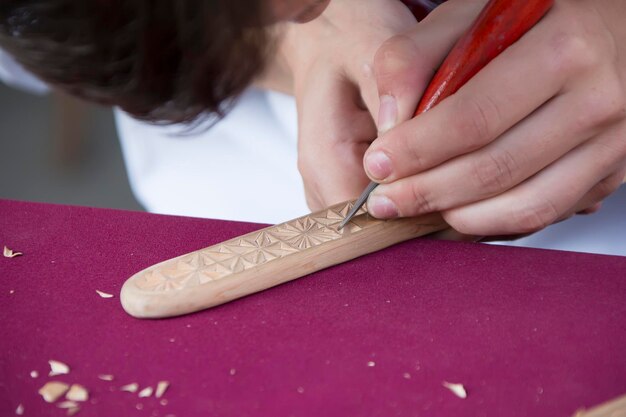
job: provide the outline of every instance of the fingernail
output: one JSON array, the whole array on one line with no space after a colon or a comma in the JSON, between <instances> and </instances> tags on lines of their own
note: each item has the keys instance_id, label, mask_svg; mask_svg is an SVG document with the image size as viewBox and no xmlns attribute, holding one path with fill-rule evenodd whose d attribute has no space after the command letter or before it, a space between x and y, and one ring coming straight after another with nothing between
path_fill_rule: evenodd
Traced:
<instances>
[{"instance_id":1,"label":"fingernail","mask_svg":"<svg viewBox=\"0 0 626 417\"><path fill-rule=\"evenodd\" d=\"M390 159L384 152L380 151L374 151L367 154L364 161L366 170L372 179L379 181L383 180L389 176L392 172L392 164Z\"/></svg>"},{"instance_id":2,"label":"fingernail","mask_svg":"<svg viewBox=\"0 0 626 417\"><path fill-rule=\"evenodd\" d=\"M372 215L377 218L393 218L398 216L398 211L394 203L390 199L385 196L381 195L377 195L371 194L367 202L367 211Z\"/></svg>"},{"instance_id":3,"label":"fingernail","mask_svg":"<svg viewBox=\"0 0 626 417\"><path fill-rule=\"evenodd\" d=\"M392 96L388 95L384 95L380 97L380 105L378 119L378 129L381 134L389 130L395 126L397 118L397 112L398 114L396 99Z\"/></svg>"}]
</instances>

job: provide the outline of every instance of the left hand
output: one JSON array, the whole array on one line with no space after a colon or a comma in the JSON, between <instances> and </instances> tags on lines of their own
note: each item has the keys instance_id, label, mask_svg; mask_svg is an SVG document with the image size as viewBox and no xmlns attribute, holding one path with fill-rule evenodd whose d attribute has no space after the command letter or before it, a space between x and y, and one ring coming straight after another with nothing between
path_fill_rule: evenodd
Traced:
<instances>
[{"instance_id":1,"label":"left hand","mask_svg":"<svg viewBox=\"0 0 626 417\"><path fill-rule=\"evenodd\" d=\"M280 44L279 57L283 59L291 75L298 113L298 167L302 176L308 205L314 211L335 203L354 198L366 186L369 181L363 170L362 162L365 151L377 135L377 128L372 114L378 114L378 98L376 80L373 73L373 58L379 47L393 35L407 31L418 23L410 12L399 0L333 0L321 16L305 24L288 24Z\"/></svg>"},{"instance_id":2,"label":"left hand","mask_svg":"<svg viewBox=\"0 0 626 417\"><path fill-rule=\"evenodd\" d=\"M454 24L466 27L475 17L479 7L468 7L467 3L482 5L485 1L449 0L412 31L390 40L378 51L375 68L380 96L394 97L397 106L390 124L396 126L376 139L365 155L364 162L370 179L383 183L369 196L368 209L377 217L411 216L433 211L441 211L446 221L459 232L479 236L519 234L534 232L583 210L589 210L620 186L626 172L626 30L621 28L626 20L626 3L622 0L557 0L553 8L535 27L488 65L455 94L424 114L410 119L427 79L416 79L410 68L437 67L455 40L451 38L439 52L430 50L425 29ZM405 58L399 63L385 60L391 53ZM414 50L431 51L425 54L416 54Z\"/></svg>"}]
</instances>

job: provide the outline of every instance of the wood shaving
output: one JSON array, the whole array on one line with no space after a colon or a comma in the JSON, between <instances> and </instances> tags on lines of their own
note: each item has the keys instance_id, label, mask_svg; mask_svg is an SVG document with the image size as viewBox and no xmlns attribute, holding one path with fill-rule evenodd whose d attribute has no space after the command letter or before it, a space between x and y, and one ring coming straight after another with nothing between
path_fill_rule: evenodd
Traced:
<instances>
[{"instance_id":1,"label":"wood shaving","mask_svg":"<svg viewBox=\"0 0 626 417\"><path fill-rule=\"evenodd\" d=\"M15 252L7 247L5 245L3 251L3 256L9 258L13 258L18 256L22 256L24 254L21 252Z\"/></svg>"},{"instance_id":2,"label":"wood shaving","mask_svg":"<svg viewBox=\"0 0 626 417\"><path fill-rule=\"evenodd\" d=\"M51 403L55 402L59 398L63 396L67 391L69 389L69 385L65 383L57 381L50 381L40 388L38 392L43 398L46 402Z\"/></svg>"},{"instance_id":3,"label":"wood shaving","mask_svg":"<svg viewBox=\"0 0 626 417\"><path fill-rule=\"evenodd\" d=\"M464 399L468 398L467 397L467 393L463 385L464 384L456 383L450 383L445 381L441 384L448 389L458 397Z\"/></svg>"},{"instance_id":4,"label":"wood shaving","mask_svg":"<svg viewBox=\"0 0 626 417\"><path fill-rule=\"evenodd\" d=\"M138 393L138 397L141 398L146 398L151 396L153 392L153 388L149 386L143 389Z\"/></svg>"},{"instance_id":5,"label":"wood shaving","mask_svg":"<svg viewBox=\"0 0 626 417\"><path fill-rule=\"evenodd\" d=\"M71 371L70 370L69 366L59 361L53 360L49 360L48 362L50 366L51 369L49 373L49 376L54 376L67 374Z\"/></svg>"},{"instance_id":6,"label":"wood shaving","mask_svg":"<svg viewBox=\"0 0 626 417\"><path fill-rule=\"evenodd\" d=\"M23 415L24 413L24 408L23 404L19 404L16 409L15 412L16 415Z\"/></svg>"},{"instance_id":7,"label":"wood shaving","mask_svg":"<svg viewBox=\"0 0 626 417\"><path fill-rule=\"evenodd\" d=\"M70 388L66 395L66 399L72 401L76 401L81 402L89 400L89 394L87 389L83 386L79 384L73 384Z\"/></svg>"},{"instance_id":8,"label":"wood shaving","mask_svg":"<svg viewBox=\"0 0 626 417\"><path fill-rule=\"evenodd\" d=\"M170 385L168 381L159 381L156 388L155 397L157 398L161 398L164 394Z\"/></svg>"},{"instance_id":9,"label":"wood shaving","mask_svg":"<svg viewBox=\"0 0 626 417\"><path fill-rule=\"evenodd\" d=\"M114 376L109 374L102 374L98 375L98 378L105 381L112 381L114 380Z\"/></svg>"},{"instance_id":10,"label":"wood shaving","mask_svg":"<svg viewBox=\"0 0 626 417\"><path fill-rule=\"evenodd\" d=\"M115 295L107 293L97 290L95 290L98 295L102 298L113 298L114 296Z\"/></svg>"},{"instance_id":11,"label":"wood shaving","mask_svg":"<svg viewBox=\"0 0 626 417\"><path fill-rule=\"evenodd\" d=\"M34 370L30 372L30 377L34 379L39 377L39 375L38 371Z\"/></svg>"},{"instance_id":12,"label":"wood shaving","mask_svg":"<svg viewBox=\"0 0 626 417\"><path fill-rule=\"evenodd\" d=\"M138 384L136 383L131 383L121 387L120 390L123 391L127 392L134 393L138 390Z\"/></svg>"},{"instance_id":13,"label":"wood shaving","mask_svg":"<svg viewBox=\"0 0 626 417\"><path fill-rule=\"evenodd\" d=\"M68 401L64 401L57 404L57 407L62 409L66 409L78 407L78 406L77 402L69 400Z\"/></svg>"}]
</instances>

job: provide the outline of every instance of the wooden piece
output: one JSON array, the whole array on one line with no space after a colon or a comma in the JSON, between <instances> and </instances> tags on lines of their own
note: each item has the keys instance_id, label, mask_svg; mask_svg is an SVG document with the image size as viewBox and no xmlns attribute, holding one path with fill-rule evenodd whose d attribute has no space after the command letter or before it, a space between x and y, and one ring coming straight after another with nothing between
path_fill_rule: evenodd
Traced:
<instances>
[{"instance_id":1,"label":"wooden piece","mask_svg":"<svg viewBox=\"0 0 626 417\"><path fill-rule=\"evenodd\" d=\"M447 225L438 213L412 218L381 220L370 217L363 208L341 231L336 228L352 206L353 202L345 202L306 216L244 235L219 244L159 263L136 274L127 280L121 291L120 299L125 310L133 316L140 318L155 318L182 315L215 306L271 287L384 248L403 241L444 229Z\"/></svg>"},{"instance_id":2,"label":"wooden piece","mask_svg":"<svg viewBox=\"0 0 626 417\"><path fill-rule=\"evenodd\" d=\"M626 417L626 394L620 397L607 402L593 408L589 410L580 410L575 413L573 417Z\"/></svg>"}]
</instances>

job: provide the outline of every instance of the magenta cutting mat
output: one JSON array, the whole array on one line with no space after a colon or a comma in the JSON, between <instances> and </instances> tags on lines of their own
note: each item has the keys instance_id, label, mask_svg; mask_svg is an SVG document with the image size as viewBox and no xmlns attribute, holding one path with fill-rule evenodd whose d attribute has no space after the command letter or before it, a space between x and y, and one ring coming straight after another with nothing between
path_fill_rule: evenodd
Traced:
<instances>
[{"instance_id":1,"label":"magenta cutting mat","mask_svg":"<svg viewBox=\"0 0 626 417\"><path fill-rule=\"evenodd\" d=\"M63 416L66 412L44 402L36 391L48 380L78 382L90 390L91 397L76 416L222 416L321 417L327 416L522 417L569 417L580 407L594 405L626 393L626 258L438 241L414 240L217 308L182 317L155 321L134 320L120 308L118 292L126 278L149 265L257 229L260 225L0 200L0 245L25 253L20 258L0 258L0 416L10 416L21 402L25 416ZM153 387L159 380L171 381L163 406L159 400L119 391L119 387L132 382ZM62 360L71 367L70 375L48 378L48 359ZM463 401L442 386L443 381L463 383L469 396ZM115 294L115 299L102 299L95 289ZM97 374L114 374L112 383L98 379ZM29 376L34 369L40 377Z\"/></svg>"}]
</instances>

